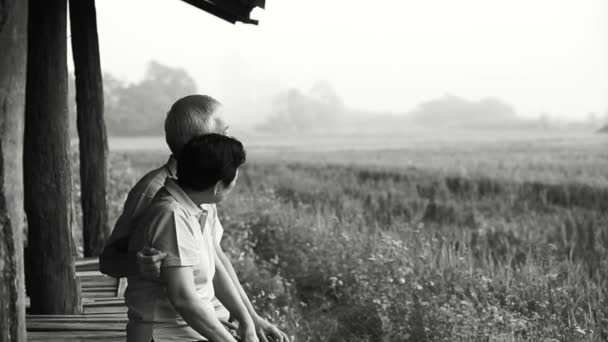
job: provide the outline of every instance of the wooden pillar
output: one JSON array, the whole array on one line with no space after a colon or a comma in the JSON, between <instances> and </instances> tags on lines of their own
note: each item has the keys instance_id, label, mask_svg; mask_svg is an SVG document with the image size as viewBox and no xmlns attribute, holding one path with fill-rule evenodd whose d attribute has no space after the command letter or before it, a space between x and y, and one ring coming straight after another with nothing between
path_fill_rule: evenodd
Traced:
<instances>
[{"instance_id":1,"label":"wooden pillar","mask_svg":"<svg viewBox=\"0 0 608 342\"><path fill-rule=\"evenodd\" d=\"M109 235L107 190L109 181L108 164L108 150L104 115L103 86L100 62L96 18L95 4L94 0L69 1L70 7L71 37L76 79L77 124L79 139L81 192L83 220L83 233L84 255L88 257L100 255L106 240Z\"/></svg>"},{"instance_id":2,"label":"wooden pillar","mask_svg":"<svg viewBox=\"0 0 608 342\"><path fill-rule=\"evenodd\" d=\"M0 101L0 160L0 342L19 341L25 342L25 298L23 258L23 224L24 220L23 203L22 155L23 151L22 137L23 133L27 43L27 1L15 0L0 0L0 39Z\"/></svg>"},{"instance_id":3,"label":"wooden pillar","mask_svg":"<svg viewBox=\"0 0 608 342\"><path fill-rule=\"evenodd\" d=\"M71 181L69 145L67 91L67 0L29 0L28 43L24 151L24 199L28 223L28 245L25 251L26 288L31 302L30 312L34 314L74 314L79 312L79 297L73 258L74 247L71 232Z\"/></svg>"}]
</instances>

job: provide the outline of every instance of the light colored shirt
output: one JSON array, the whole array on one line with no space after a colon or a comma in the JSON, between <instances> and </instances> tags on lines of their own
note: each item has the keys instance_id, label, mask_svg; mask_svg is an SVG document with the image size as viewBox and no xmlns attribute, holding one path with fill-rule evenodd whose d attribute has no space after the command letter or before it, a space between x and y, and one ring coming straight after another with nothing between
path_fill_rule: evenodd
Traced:
<instances>
[{"instance_id":1,"label":"light colored shirt","mask_svg":"<svg viewBox=\"0 0 608 342\"><path fill-rule=\"evenodd\" d=\"M117 221L111 234L105 245L115 244L120 240L128 239L133 233L138 222L147 210L156 194L161 189L168 178L175 179L177 172L177 163L174 157L170 156L166 164L159 168L151 171L141 178L130 191L125 202L122 213ZM216 220L212 226L214 239L218 245L223 237L224 230L217 216L217 209L215 205L207 205L216 214L212 216ZM229 312L216 297L212 302L219 317L229 317Z\"/></svg>"},{"instance_id":2,"label":"light colored shirt","mask_svg":"<svg viewBox=\"0 0 608 342\"><path fill-rule=\"evenodd\" d=\"M151 171L141 178L130 191L125 202L121 216L118 219L111 234L106 243L107 246L115 243L119 240L130 237L138 221L146 211L158 191L164 184L167 178L176 179L177 170L177 163L174 157L170 156L166 164L159 168ZM215 225L214 238L219 243L223 235L224 230L219 221ZM213 203L214 211L216 209Z\"/></svg>"},{"instance_id":3,"label":"light colored shirt","mask_svg":"<svg viewBox=\"0 0 608 342\"><path fill-rule=\"evenodd\" d=\"M172 178L167 178L164 187L159 190L143 216L139 218L137 227L129 242L129 251L137 251L144 247L152 247L167 253L167 257L162 262L162 267L192 267L194 285L200 300L212 303L214 297L213 280L215 272L214 249L214 225L219 222L215 205L197 206L183 191ZM148 342L152 337L156 342L171 341L190 341L205 340L202 336L188 326L174 309L167 296L165 284L159 280L149 280L136 276L128 278L128 287L125 293L125 300L127 304L129 321L127 332L128 342ZM217 317L225 320L229 317Z\"/></svg>"}]
</instances>

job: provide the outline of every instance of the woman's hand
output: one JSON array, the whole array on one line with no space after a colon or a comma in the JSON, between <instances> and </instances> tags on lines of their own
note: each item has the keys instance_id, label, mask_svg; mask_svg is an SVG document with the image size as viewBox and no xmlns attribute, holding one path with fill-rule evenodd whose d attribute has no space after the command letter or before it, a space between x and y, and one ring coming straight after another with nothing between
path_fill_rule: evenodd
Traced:
<instances>
[{"instance_id":1,"label":"woman's hand","mask_svg":"<svg viewBox=\"0 0 608 342\"><path fill-rule=\"evenodd\" d=\"M190 327L196 331L201 335L212 341L223 342L235 342L236 340L222 324L217 317L214 307L209 300L202 300L195 287L193 272L191 267L166 267L161 270L161 277L166 286L167 295L173 307ZM251 341L258 342L257 338L254 340L244 340L247 342Z\"/></svg>"}]
</instances>

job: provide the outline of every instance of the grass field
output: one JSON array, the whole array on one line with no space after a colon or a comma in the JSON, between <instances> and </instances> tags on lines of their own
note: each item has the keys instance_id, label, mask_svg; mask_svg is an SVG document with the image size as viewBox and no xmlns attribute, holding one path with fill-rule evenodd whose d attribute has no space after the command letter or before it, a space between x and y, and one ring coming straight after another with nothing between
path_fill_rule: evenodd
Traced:
<instances>
[{"instance_id":1,"label":"grass field","mask_svg":"<svg viewBox=\"0 0 608 342\"><path fill-rule=\"evenodd\" d=\"M387 146L353 143L317 145L307 149L305 144L250 144L249 161L242 171L234 194L219 207L226 234L223 242L258 310L276 322L299 341L604 341L608 339L608 166L607 138L599 137L575 137L536 139L437 140ZM111 153L112 217L116 218L129 188L143 173L164 163L167 155L157 150L117 149Z\"/></svg>"}]
</instances>

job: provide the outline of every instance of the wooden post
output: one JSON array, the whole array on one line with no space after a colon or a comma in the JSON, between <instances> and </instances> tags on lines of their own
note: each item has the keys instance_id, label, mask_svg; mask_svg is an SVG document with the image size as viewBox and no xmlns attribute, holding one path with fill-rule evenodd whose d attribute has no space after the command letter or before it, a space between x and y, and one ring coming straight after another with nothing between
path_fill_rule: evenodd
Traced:
<instances>
[{"instance_id":1,"label":"wooden post","mask_svg":"<svg viewBox=\"0 0 608 342\"><path fill-rule=\"evenodd\" d=\"M28 245L25 251L26 288L30 299L30 313L35 314L75 314L79 312L79 295L75 275L71 229L71 181L69 145L67 91L67 0L29 0L28 43L24 150L24 199L28 223Z\"/></svg>"},{"instance_id":2,"label":"wooden post","mask_svg":"<svg viewBox=\"0 0 608 342\"><path fill-rule=\"evenodd\" d=\"M94 0L69 1L72 44L76 81L77 124L80 148L80 167L82 210L83 216L83 233L84 255L88 257L100 255L106 240L109 235L107 191L109 179L108 166L108 150L105 124L103 115L104 109L102 76L101 72Z\"/></svg>"},{"instance_id":3,"label":"wooden post","mask_svg":"<svg viewBox=\"0 0 608 342\"><path fill-rule=\"evenodd\" d=\"M25 297L23 255L23 225L24 221L23 204L23 183L22 174L23 132L27 43L27 2L19 0L0 0L0 52L0 111L0 342L19 341L25 342Z\"/></svg>"}]
</instances>

